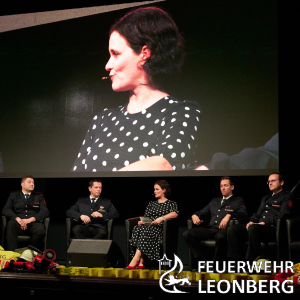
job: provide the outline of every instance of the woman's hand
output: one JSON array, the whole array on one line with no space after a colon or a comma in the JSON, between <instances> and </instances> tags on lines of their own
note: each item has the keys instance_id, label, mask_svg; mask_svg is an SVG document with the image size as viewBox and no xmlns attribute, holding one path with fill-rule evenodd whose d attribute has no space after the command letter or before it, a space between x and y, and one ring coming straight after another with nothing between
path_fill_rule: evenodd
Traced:
<instances>
[{"instance_id":1,"label":"woman's hand","mask_svg":"<svg viewBox=\"0 0 300 300\"><path fill-rule=\"evenodd\" d=\"M134 162L125 167L122 168L117 171L142 171L147 170L145 171L160 170L168 170L173 171L173 167L171 165L164 157L158 156L152 156L147 158L140 161Z\"/></svg>"},{"instance_id":2,"label":"woman's hand","mask_svg":"<svg viewBox=\"0 0 300 300\"><path fill-rule=\"evenodd\" d=\"M209 170L209 168L204 165L201 165L197 167L193 170Z\"/></svg>"},{"instance_id":3,"label":"woman's hand","mask_svg":"<svg viewBox=\"0 0 300 300\"><path fill-rule=\"evenodd\" d=\"M163 217L160 217L155 220L151 222L152 227L153 226L156 226L162 222L163 222L164 218L163 220Z\"/></svg>"},{"instance_id":4,"label":"woman's hand","mask_svg":"<svg viewBox=\"0 0 300 300\"><path fill-rule=\"evenodd\" d=\"M138 221L138 225L145 225L145 222L141 221Z\"/></svg>"}]
</instances>

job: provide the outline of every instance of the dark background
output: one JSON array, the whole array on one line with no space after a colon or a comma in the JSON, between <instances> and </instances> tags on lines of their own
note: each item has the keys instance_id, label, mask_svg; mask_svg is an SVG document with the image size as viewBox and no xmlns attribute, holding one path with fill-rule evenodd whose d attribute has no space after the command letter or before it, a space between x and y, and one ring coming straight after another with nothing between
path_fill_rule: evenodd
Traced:
<instances>
[{"instance_id":1,"label":"dark background","mask_svg":"<svg viewBox=\"0 0 300 300\"><path fill-rule=\"evenodd\" d=\"M146 204L153 199L153 185L157 179L165 179L172 185L172 199L178 202L180 213L180 229L178 247L178 255L186 265L188 261L188 250L180 234L186 229L186 220L190 214L200 209L210 201L212 197L220 195L219 186L220 175L228 175L223 172L217 176L154 176L150 172L148 177L103 177L103 196L110 197L121 214L120 218L116 221L115 240L125 252L125 236L124 219L143 214ZM298 113L296 103L299 101L295 92L298 86L297 64L295 27L296 19L293 13L297 9L291 5L280 3L278 11L280 20L278 32L279 40L279 107L276 96L276 85L271 93L273 109L279 111L280 157L279 171L285 175L285 189L290 190L296 185L299 179L299 156L298 150L299 130ZM50 212L51 220L48 247L54 249L57 253L58 260L64 260L66 251L65 240L65 212L79 197L88 195L88 178L78 177L71 178L63 177L51 178L50 174L35 180L36 190L44 193ZM268 194L267 176L245 176L234 176L235 186L234 194L244 197L249 216L256 211L263 195ZM236 142L236 133L228 126L232 119L245 118L237 114L236 109L240 109L238 104L234 109L231 105L229 111L235 111L234 115L223 114L221 108L216 105L212 111L205 109L205 114L218 113L225 118L214 118L214 124L202 122L206 129L221 127L219 133L214 132L210 139L223 141L233 138L232 145ZM200 1L205 4L209 2L218 5L222 3L228 3L228 11L219 7L219 15L213 16L208 12L200 16L195 13L194 17L205 25L214 26L214 20L225 17L229 24L222 24L230 29L230 22L232 16L239 14L231 4L239 5L240 1ZM26 139L29 131L17 129L9 135L3 135L8 128L2 126L11 123L15 113L6 109L1 99L1 151L3 142L9 140L13 145L15 140ZM13 158L18 160L18 164L28 166L22 170L26 173L32 170L26 168L34 162L43 162L41 155L26 150L22 142L10 150L14 153ZM232 58L228 58L228 69L218 64L218 55L208 51L202 63L210 64L215 58L215 66L234 87L236 82L246 81L242 73L228 79L228 70L232 65ZM212 99L221 92L218 84L219 80L214 80L214 74L208 75L204 68L198 68L197 71L210 78L210 85L199 81L198 86L201 98L210 94ZM0 186L1 194L0 199L2 208L11 190L20 189L20 178L16 176L11 178L0 178ZM241 7L246 3L259 10L268 7L261 14L261 18L254 19L249 28L268 20L269 7L277 3L273 1L245 1L240 4ZM252 132L254 136L266 128L270 132L277 132L277 120L267 118L264 126ZM186 39L189 34L191 39L201 37L200 32L195 36L196 29L191 26L189 31L185 32ZM219 44L214 45L210 35L205 37L209 48L214 47L218 50ZM260 101L257 106L260 115L268 110ZM253 67L253 79L260 72L250 61L249 67ZM35 78L38 82L35 91L42 91L40 84L48 84ZM243 23L247 18L247 11L238 18ZM59 148L53 147L56 153L64 152L64 145ZM256 93L259 99L264 94L264 88ZM53 65L53 80L59 81ZM275 73L272 82L276 80L277 64L273 66ZM180 18L172 14L180 28ZM229 89L225 99L233 99ZM271 61L277 53L271 52L269 57ZM25 90L25 84L22 88L29 94L33 93L32 89ZM66 138L64 133L56 129L57 135L61 135ZM219 151L220 142L211 152ZM190 89L182 91L184 99ZM38 141L42 148L45 137ZM235 31L229 30L227 40ZM103 73L97 71L97 78L102 77ZM77 139L80 144L82 137L78 133ZM184 10L178 10L177 15L184 14ZM103 65L99 65L98 70L103 70ZM260 35L260 29L256 28L256 33ZM299 197L299 186L295 193ZM95 55L92 60L96 65L95 57L100 55ZM74 146L74 154L79 150ZM269 78L257 77L268 81ZM188 6L188 1L184 1L184 5ZM10 52L4 52L4 58ZM201 102L201 106L206 106L205 102ZM110 18L108 26L113 22ZM90 117L84 122L89 123ZM244 126L236 127L243 130ZM183 22L189 23L189 18ZM47 128L51 128L56 125L53 124ZM82 78L79 71L78 78ZM5 7L8 12L10 7ZM83 124L78 124L78 129ZM73 158L68 160L73 163ZM20 112L16 119L20 118Z\"/></svg>"}]
</instances>

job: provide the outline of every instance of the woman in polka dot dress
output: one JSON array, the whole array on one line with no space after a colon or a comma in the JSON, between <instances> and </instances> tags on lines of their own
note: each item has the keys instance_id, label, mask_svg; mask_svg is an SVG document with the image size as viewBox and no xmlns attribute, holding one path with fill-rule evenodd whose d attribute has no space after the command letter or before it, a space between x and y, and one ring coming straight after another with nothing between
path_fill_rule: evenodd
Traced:
<instances>
[{"instance_id":1,"label":"woman in polka dot dress","mask_svg":"<svg viewBox=\"0 0 300 300\"><path fill-rule=\"evenodd\" d=\"M137 9L127 14L113 25L110 31L109 48L110 58L106 66L114 91L129 91L129 103L116 108L105 109L93 118L72 169L74 171L120 171L155 170L179 170L196 167L195 153L200 110L197 103L190 101L179 101L164 91L162 87L162 82L175 73L181 66L183 62L183 39L171 17L161 9L154 7Z\"/></svg>"},{"instance_id":2,"label":"woman in polka dot dress","mask_svg":"<svg viewBox=\"0 0 300 300\"><path fill-rule=\"evenodd\" d=\"M135 269L133 268L144 269L145 256L151 260L158 260L160 257L160 246L159 242L162 238L162 230L163 222L177 217L179 214L177 203L168 199L171 193L171 189L168 183L164 180L159 180L154 185L154 194L158 201L151 201L147 206L145 212L144 217L149 217L151 221L151 226L146 226L144 222L140 221L138 223L133 229L131 243L131 255L132 259L130 263L127 267L129 269Z\"/></svg>"}]
</instances>

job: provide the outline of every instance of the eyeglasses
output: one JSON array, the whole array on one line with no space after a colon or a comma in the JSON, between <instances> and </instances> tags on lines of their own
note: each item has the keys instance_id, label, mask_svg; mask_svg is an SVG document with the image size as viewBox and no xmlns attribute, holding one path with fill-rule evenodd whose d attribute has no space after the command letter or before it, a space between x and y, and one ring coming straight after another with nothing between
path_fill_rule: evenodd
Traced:
<instances>
[{"instance_id":1,"label":"eyeglasses","mask_svg":"<svg viewBox=\"0 0 300 300\"><path fill-rule=\"evenodd\" d=\"M275 179L277 180L271 180L267 181L268 186L270 182L274 182L280 179Z\"/></svg>"}]
</instances>

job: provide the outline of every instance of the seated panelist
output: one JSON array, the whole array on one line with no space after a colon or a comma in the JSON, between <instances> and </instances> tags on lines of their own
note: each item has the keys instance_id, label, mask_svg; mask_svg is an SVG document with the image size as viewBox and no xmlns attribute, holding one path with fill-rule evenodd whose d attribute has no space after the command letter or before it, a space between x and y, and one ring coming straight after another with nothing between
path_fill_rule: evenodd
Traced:
<instances>
[{"instance_id":1,"label":"seated panelist","mask_svg":"<svg viewBox=\"0 0 300 300\"><path fill-rule=\"evenodd\" d=\"M233 218L240 219L247 217L247 212L245 207L243 198L233 196L234 184L231 178L225 176L220 179L220 188L222 197L217 197L212 199L207 206L192 215L192 223L198 226L187 230L183 233L183 237L188 246L191 250L192 254L197 261L207 261L204 249L200 242L209 239L216 239L216 244L213 259L214 262L219 262L224 261L224 257L226 257L227 245L227 229L229 225L229 221Z\"/></svg>"},{"instance_id":2,"label":"seated panelist","mask_svg":"<svg viewBox=\"0 0 300 300\"><path fill-rule=\"evenodd\" d=\"M7 201L2 210L2 214L8 218L7 231L7 251L14 251L18 246L18 235L29 235L31 238L30 245L42 250L42 242L46 234L45 227L43 220L49 216L49 212L43 194L34 191L35 186L33 177L30 175L21 178L21 184L22 190L11 192Z\"/></svg>"},{"instance_id":3,"label":"seated panelist","mask_svg":"<svg viewBox=\"0 0 300 300\"><path fill-rule=\"evenodd\" d=\"M228 258L232 261L244 260L249 261L253 261L257 258L262 255L261 242L267 243L273 240L276 240L276 228L278 219L283 219L293 213L293 204L295 200L294 194L284 190L283 187L284 183L283 176L284 175L274 172L269 175L267 183L270 191L267 195L262 198L260 205L256 213L251 216L250 221L246 224L239 224L232 226L228 229ZM246 255L244 256L243 251L244 245L247 240L248 244Z\"/></svg>"},{"instance_id":4,"label":"seated panelist","mask_svg":"<svg viewBox=\"0 0 300 300\"><path fill-rule=\"evenodd\" d=\"M166 220L170 220L178 217L179 213L178 207L176 202L169 199L171 192L170 184L164 180L159 180L154 185L154 194L156 199L158 200L149 202L145 210L144 217L149 217L151 222L148 227L145 222L141 221L133 228L131 242L130 246L131 250L131 257L132 259L130 263L126 268L129 269L144 269L146 259L153 261L157 260L161 257L160 250L160 241L163 236L163 224Z\"/></svg>"},{"instance_id":5,"label":"seated panelist","mask_svg":"<svg viewBox=\"0 0 300 300\"><path fill-rule=\"evenodd\" d=\"M105 239L107 236L107 229L106 224L109 219L113 218L119 218L119 213L109 199L100 197L102 190L102 181L98 179L94 179L89 182L89 186L88 188L91 196L83 198L79 198L77 202L66 212L66 216L72 218L77 221L77 224L72 228L72 232L75 239Z\"/></svg>"}]
</instances>

